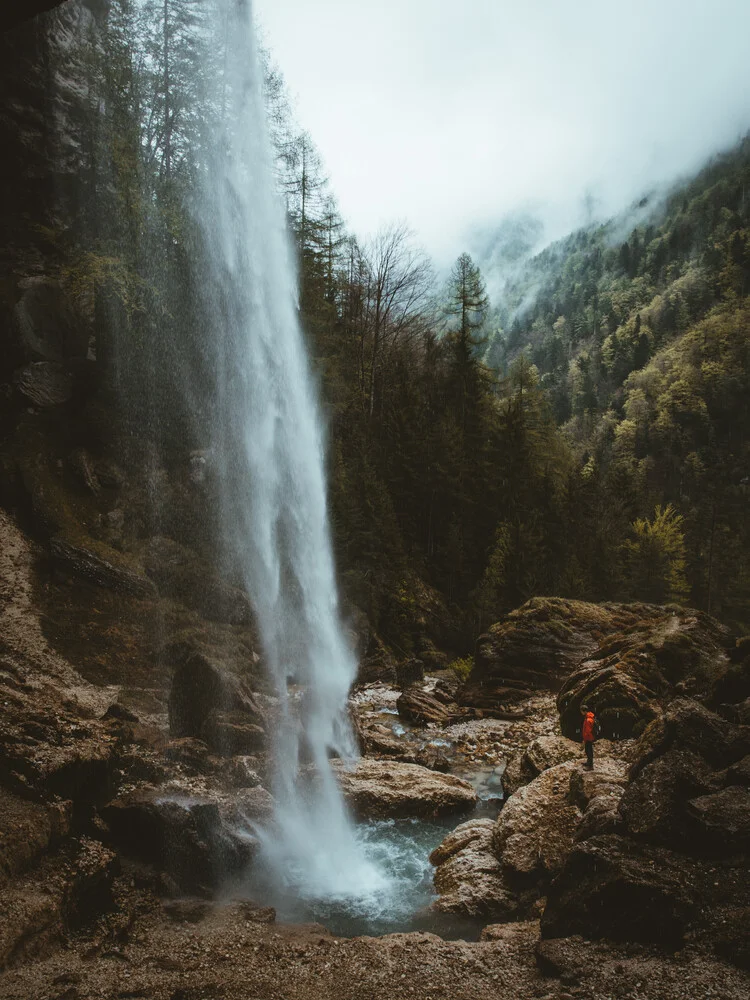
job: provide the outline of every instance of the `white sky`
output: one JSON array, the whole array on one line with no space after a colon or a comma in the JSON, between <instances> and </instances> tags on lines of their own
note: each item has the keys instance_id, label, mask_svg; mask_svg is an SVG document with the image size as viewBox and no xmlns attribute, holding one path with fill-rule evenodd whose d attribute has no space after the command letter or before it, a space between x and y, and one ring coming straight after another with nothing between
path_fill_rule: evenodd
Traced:
<instances>
[{"instance_id":1,"label":"white sky","mask_svg":"<svg viewBox=\"0 0 750 1000\"><path fill-rule=\"evenodd\" d=\"M750 0L401 0L254 0L264 38L287 81L301 126L309 130L323 157L341 209L351 228L361 237L390 221L406 219L440 267L471 246L473 230L490 228L509 211L532 206L546 221L548 237L560 236L579 221L584 194L591 191L606 216L624 207L648 188L694 171L711 152L729 145L750 128Z\"/></svg>"}]
</instances>

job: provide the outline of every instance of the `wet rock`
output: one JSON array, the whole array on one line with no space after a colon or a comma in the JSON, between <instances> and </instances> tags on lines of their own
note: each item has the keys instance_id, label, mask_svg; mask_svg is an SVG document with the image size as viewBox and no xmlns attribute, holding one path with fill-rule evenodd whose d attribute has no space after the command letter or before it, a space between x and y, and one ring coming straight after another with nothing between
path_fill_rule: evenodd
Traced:
<instances>
[{"instance_id":1,"label":"wet rock","mask_svg":"<svg viewBox=\"0 0 750 1000\"><path fill-rule=\"evenodd\" d=\"M54 537L50 543L50 551L53 561L75 576L95 585L137 597L155 597L157 593L154 585L150 580L127 568L116 566L87 549L74 545L60 537Z\"/></svg>"},{"instance_id":2,"label":"wet rock","mask_svg":"<svg viewBox=\"0 0 750 1000\"><path fill-rule=\"evenodd\" d=\"M208 745L216 752L226 756L247 755L264 749L266 736L265 731L262 727L249 721L244 713L220 712L214 709L204 721L201 727L201 735Z\"/></svg>"},{"instance_id":3,"label":"wet rock","mask_svg":"<svg viewBox=\"0 0 750 1000\"><path fill-rule=\"evenodd\" d=\"M332 760L331 765L348 803L359 818L411 817L431 817L459 812L470 809L476 804L477 794L470 784L450 774L442 774L414 764L365 758L353 763Z\"/></svg>"},{"instance_id":4,"label":"wet rock","mask_svg":"<svg viewBox=\"0 0 750 1000\"><path fill-rule=\"evenodd\" d=\"M175 643L165 651L165 657L174 667L168 705L171 735L175 737L191 736L204 739L213 750L229 753L241 753L257 748L264 721L263 715L256 699L248 686L203 652L187 643Z\"/></svg>"},{"instance_id":5,"label":"wet rock","mask_svg":"<svg viewBox=\"0 0 750 1000\"><path fill-rule=\"evenodd\" d=\"M101 814L108 826L114 843L127 854L160 867L184 890L205 895L228 874L241 870L251 859L256 846L251 838L240 837L225 824L217 801L196 801L189 798L168 798L156 790L142 789L115 800L101 810Z\"/></svg>"},{"instance_id":6,"label":"wet rock","mask_svg":"<svg viewBox=\"0 0 750 1000\"><path fill-rule=\"evenodd\" d=\"M518 910L517 899L504 881L501 866L492 849L493 820L475 819L462 824L449 834L430 856L430 861L436 868L434 883L440 898L431 906L436 912L458 914L469 917L511 918Z\"/></svg>"},{"instance_id":7,"label":"wet rock","mask_svg":"<svg viewBox=\"0 0 750 1000\"><path fill-rule=\"evenodd\" d=\"M560 736L542 736L532 741L522 752L511 757L503 775L503 786L506 796L512 795L517 789L530 782L543 771L558 764L581 757L581 748L579 744Z\"/></svg>"},{"instance_id":8,"label":"wet rock","mask_svg":"<svg viewBox=\"0 0 750 1000\"><path fill-rule=\"evenodd\" d=\"M167 759L182 766L189 773L209 773L213 768L213 762L210 755L208 744L203 740L192 737L181 737L168 741L164 749L164 754Z\"/></svg>"},{"instance_id":9,"label":"wet rock","mask_svg":"<svg viewBox=\"0 0 750 1000\"><path fill-rule=\"evenodd\" d=\"M146 573L157 585L161 594L178 600L197 610L210 620L236 625L250 625L253 620L252 608L247 594L225 582L192 550L168 537L158 536L150 540L145 559Z\"/></svg>"},{"instance_id":10,"label":"wet rock","mask_svg":"<svg viewBox=\"0 0 750 1000\"><path fill-rule=\"evenodd\" d=\"M253 756L235 756L225 762L221 772L222 777L229 788L254 788L262 784L258 771L258 759Z\"/></svg>"},{"instance_id":11,"label":"wet rock","mask_svg":"<svg viewBox=\"0 0 750 1000\"><path fill-rule=\"evenodd\" d=\"M738 786L731 786L715 793L692 799L687 805L687 813L693 820L701 840L716 851L734 853L750 850L750 789Z\"/></svg>"},{"instance_id":12,"label":"wet rock","mask_svg":"<svg viewBox=\"0 0 750 1000\"><path fill-rule=\"evenodd\" d=\"M86 358L88 348L88 332L72 311L69 297L58 282L47 277L33 276L22 279L19 285L21 294L13 310L13 327L20 349L30 360L50 363L61 362L70 357Z\"/></svg>"},{"instance_id":13,"label":"wet rock","mask_svg":"<svg viewBox=\"0 0 750 1000\"><path fill-rule=\"evenodd\" d=\"M681 944L695 912L697 898L689 865L683 857L665 849L635 842L616 834L591 838L574 847L557 878L551 884L541 924L542 937L552 939L581 933L584 937L655 943L674 949Z\"/></svg>"}]
</instances>

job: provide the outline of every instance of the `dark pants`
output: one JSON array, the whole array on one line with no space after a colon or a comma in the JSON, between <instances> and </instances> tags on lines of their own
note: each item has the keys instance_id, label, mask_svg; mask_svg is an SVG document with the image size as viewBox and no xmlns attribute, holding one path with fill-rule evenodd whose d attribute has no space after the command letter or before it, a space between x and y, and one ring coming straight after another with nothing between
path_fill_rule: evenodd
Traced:
<instances>
[{"instance_id":1,"label":"dark pants","mask_svg":"<svg viewBox=\"0 0 750 1000\"><path fill-rule=\"evenodd\" d=\"M593 768L593 762L594 758L593 751L593 741L585 741L584 744L586 757L588 766Z\"/></svg>"}]
</instances>

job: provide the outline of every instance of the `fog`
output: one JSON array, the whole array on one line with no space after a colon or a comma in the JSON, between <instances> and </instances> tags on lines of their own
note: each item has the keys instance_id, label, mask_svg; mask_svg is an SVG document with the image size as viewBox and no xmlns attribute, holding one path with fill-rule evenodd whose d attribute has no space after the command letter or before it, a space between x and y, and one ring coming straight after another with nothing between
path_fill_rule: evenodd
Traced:
<instances>
[{"instance_id":1,"label":"fog","mask_svg":"<svg viewBox=\"0 0 750 1000\"><path fill-rule=\"evenodd\" d=\"M463 4L432 0L255 0L256 15L295 100L298 119L311 133L324 158L335 195L350 226L360 236L393 219L406 219L441 267L477 240L477 231L487 234L509 213L528 209L544 222L543 242L563 234L586 218L610 216L647 191L695 171L713 152L730 145L750 128L750 3L743 0L633 0L628 4L604 0L463 0Z\"/></svg>"}]
</instances>

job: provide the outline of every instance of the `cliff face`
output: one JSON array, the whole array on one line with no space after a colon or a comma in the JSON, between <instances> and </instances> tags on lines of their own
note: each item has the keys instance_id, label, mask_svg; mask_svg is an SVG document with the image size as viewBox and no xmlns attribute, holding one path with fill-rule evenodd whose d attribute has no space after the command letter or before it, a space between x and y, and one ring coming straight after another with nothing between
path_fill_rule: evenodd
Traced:
<instances>
[{"instance_id":1,"label":"cliff face","mask_svg":"<svg viewBox=\"0 0 750 1000\"><path fill-rule=\"evenodd\" d=\"M87 4L74 0L49 14L27 22L0 35L0 177L0 217L4 221L0 241L0 338L4 346L0 368L5 414L13 408L14 394L10 387L18 381L18 367L31 362L63 363L70 358L86 358L88 339L84 318L74 316L57 279L59 263L55 240L71 228L80 210L88 178L87 128L93 97L87 87L82 43L97 29L99 16Z\"/></svg>"},{"instance_id":2,"label":"cliff face","mask_svg":"<svg viewBox=\"0 0 750 1000\"><path fill-rule=\"evenodd\" d=\"M62 5L65 0L6 0L0 13L0 31L11 29L43 12L51 10Z\"/></svg>"}]
</instances>

